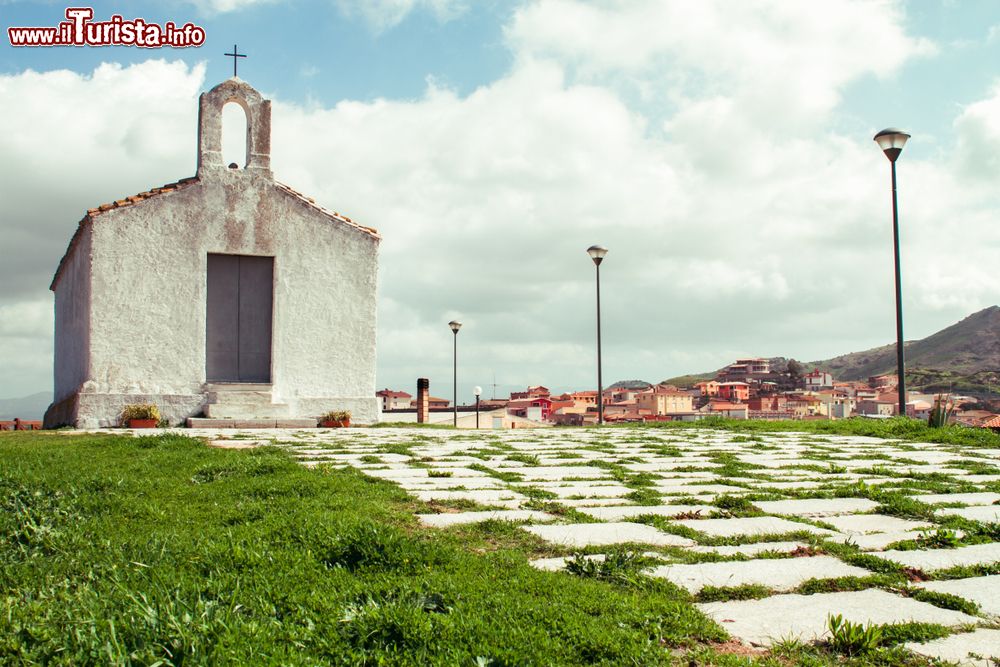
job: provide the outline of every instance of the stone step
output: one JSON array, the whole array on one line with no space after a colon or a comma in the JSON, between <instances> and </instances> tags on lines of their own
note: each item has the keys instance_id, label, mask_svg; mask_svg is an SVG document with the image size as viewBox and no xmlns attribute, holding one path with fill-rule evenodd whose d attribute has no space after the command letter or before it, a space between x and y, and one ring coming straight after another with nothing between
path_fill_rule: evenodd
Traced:
<instances>
[{"instance_id":1,"label":"stone step","mask_svg":"<svg viewBox=\"0 0 1000 667\"><path fill-rule=\"evenodd\" d=\"M269 404L272 400L272 394L269 388L267 391L251 390L232 390L228 389L223 391L209 391L206 393L209 404Z\"/></svg>"},{"instance_id":2,"label":"stone step","mask_svg":"<svg viewBox=\"0 0 1000 667\"><path fill-rule=\"evenodd\" d=\"M206 392L242 391L254 391L271 392L273 386L268 383L206 383L204 386Z\"/></svg>"},{"instance_id":3,"label":"stone step","mask_svg":"<svg viewBox=\"0 0 1000 667\"><path fill-rule=\"evenodd\" d=\"M291 418L269 419L223 419L201 418L188 418L187 423L188 428L227 428L250 429L289 428L312 428L316 426L316 419Z\"/></svg>"},{"instance_id":4,"label":"stone step","mask_svg":"<svg viewBox=\"0 0 1000 667\"><path fill-rule=\"evenodd\" d=\"M266 402L250 402L244 403L226 402L224 403L210 403L205 406L205 417L213 419L273 419L290 417L288 405Z\"/></svg>"}]
</instances>

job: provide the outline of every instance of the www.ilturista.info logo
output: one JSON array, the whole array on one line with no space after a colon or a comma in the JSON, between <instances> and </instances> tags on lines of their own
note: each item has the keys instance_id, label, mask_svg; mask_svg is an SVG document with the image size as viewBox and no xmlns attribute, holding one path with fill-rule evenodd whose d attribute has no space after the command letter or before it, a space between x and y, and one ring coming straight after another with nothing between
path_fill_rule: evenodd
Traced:
<instances>
[{"instance_id":1,"label":"www.ilturista.info logo","mask_svg":"<svg viewBox=\"0 0 1000 667\"><path fill-rule=\"evenodd\" d=\"M126 20L120 15L113 15L109 21L92 21L94 13L91 7L72 7L65 10L66 20L53 27L8 27L7 32L11 46L19 47L70 46L136 46L146 48L174 47L179 48L201 46L205 40L205 30L189 22L179 27L173 22L167 22L163 25L148 23L140 18Z\"/></svg>"}]
</instances>

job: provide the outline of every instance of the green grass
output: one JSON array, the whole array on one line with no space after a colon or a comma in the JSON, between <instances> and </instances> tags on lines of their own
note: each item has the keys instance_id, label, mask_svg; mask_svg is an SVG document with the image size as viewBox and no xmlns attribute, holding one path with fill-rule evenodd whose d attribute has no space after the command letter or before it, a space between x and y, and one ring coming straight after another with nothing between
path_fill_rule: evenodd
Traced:
<instances>
[{"instance_id":1,"label":"green grass","mask_svg":"<svg viewBox=\"0 0 1000 667\"><path fill-rule=\"evenodd\" d=\"M610 428L660 429L664 430L709 429L746 433L801 432L834 435L858 435L915 442L941 443L995 449L1000 448L1000 435L986 429L957 426L931 428L924 421L902 417L881 420L860 418L809 421L791 420L772 421L754 420L733 420L721 418L710 418L692 422L653 422L642 424L631 424L615 425Z\"/></svg>"},{"instance_id":2,"label":"green grass","mask_svg":"<svg viewBox=\"0 0 1000 667\"><path fill-rule=\"evenodd\" d=\"M463 534L417 529L413 513L427 509L391 484L345 469L300 467L274 447L242 451L211 449L191 439L169 435L141 438L14 433L0 435L0 664L363 664L424 665L671 664L670 647L724 639L724 632L691 607L687 594L665 585L638 589L595 578L539 571L527 565L519 530L503 522L484 523ZM492 549L477 555L462 542L474 534L478 545L493 541Z\"/></svg>"}]
</instances>

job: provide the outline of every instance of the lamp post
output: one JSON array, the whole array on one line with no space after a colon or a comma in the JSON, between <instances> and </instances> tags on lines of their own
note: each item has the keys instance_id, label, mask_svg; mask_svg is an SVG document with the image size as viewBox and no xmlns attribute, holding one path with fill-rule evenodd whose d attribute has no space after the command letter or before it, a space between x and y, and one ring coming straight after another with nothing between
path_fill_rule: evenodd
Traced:
<instances>
[{"instance_id":1,"label":"lamp post","mask_svg":"<svg viewBox=\"0 0 1000 667\"><path fill-rule=\"evenodd\" d=\"M598 412L598 424L603 425L604 421L603 406L602 368L601 351L601 329L600 306L600 265L608 251L607 249L600 246L595 245L588 248L587 252L594 262L596 270L597 336L597 360L598 382L597 402Z\"/></svg>"},{"instance_id":2,"label":"lamp post","mask_svg":"<svg viewBox=\"0 0 1000 667\"><path fill-rule=\"evenodd\" d=\"M874 138L891 163L891 187L893 222L894 261L895 267L895 294L897 341L898 413L901 417L906 415L906 402L903 329L901 294L901 280L896 178L896 162L905 144L910 137L908 133L896 128L887 128L876 134Z\"/></svg>"},{"instance_id":3,"label":"lamp post","mask_svg":"<svg viewBox=\"0 0 1000 667\"><path fill-rule=\"evenodd\" d=\"M480 401L480 397L483 389L479 386L475 386L473 389L476 400L476 429L479 430L479 421Z\"/></svg>"},{"instance_id":4,"label":"lamp post","mask_svg":"<svg viewBox=\"0 0 1000 667\"><path fill-rule=\"evenodd\" d=\"M453 397L454 401L453 410L453 424L457 429L457 335L463 324L458 321L454 320L448 323L454 335L453 340Z\"/></svg>"}]
</instances>

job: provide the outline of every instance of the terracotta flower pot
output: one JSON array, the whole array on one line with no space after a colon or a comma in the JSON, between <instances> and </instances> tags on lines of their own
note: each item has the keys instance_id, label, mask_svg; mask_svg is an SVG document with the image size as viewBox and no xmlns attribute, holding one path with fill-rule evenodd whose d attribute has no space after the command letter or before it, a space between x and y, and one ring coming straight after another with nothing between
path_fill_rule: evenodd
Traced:
<instances>
[{"instance_id":1,"label":"terracotta flower pot","mask_svg":"<svg viewBox=\"0 0 1000 667\"><path fill-rule=\"evenodd\" d=\"M146 428L155 428L158 423L156 419L129 419L128 424L129 428L135 429Z\"/></svg>"},{"instance_id":2,"label":"terracotta flower pot","mask_svg":"<svg viewBox=\"0 0 1000 667\"><path fill-rule=\"evenodd\" d=\"M321 422L320 426L326 428L345 428L350 426L350 419L339 421L331 421L329 420Z\"/></svg>"}]
</instances>

